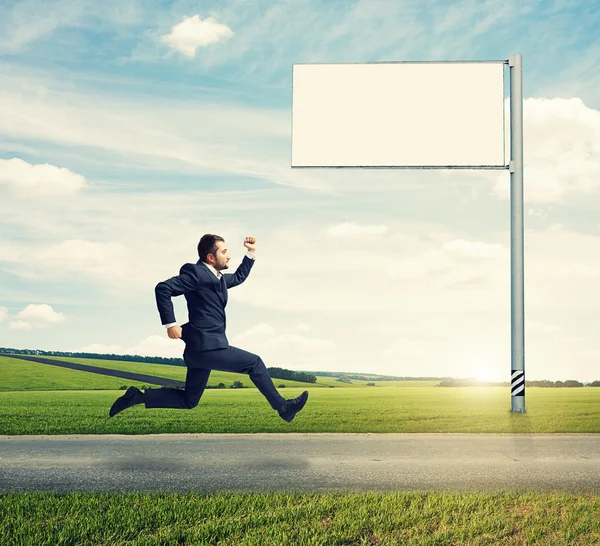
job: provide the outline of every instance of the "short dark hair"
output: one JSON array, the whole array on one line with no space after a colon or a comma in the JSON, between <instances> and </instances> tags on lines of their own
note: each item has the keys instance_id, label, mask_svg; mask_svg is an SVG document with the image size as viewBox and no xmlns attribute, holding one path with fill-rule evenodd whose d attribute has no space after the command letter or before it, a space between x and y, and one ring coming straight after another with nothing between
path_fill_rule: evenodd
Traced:
<instances>
[{"instance_id":1,"label":"short dark hair","mask_svg":"<svg viewBox=\"0 0 600 546\"><path fill-rule=\"evenodd\" d=\"M215 254L217 249L216 245L217 241L225 241L221 236L213 234L204 234L198 244L198 254L201 261L206 262L208 253Z\"/></svg>"}]
</instances>

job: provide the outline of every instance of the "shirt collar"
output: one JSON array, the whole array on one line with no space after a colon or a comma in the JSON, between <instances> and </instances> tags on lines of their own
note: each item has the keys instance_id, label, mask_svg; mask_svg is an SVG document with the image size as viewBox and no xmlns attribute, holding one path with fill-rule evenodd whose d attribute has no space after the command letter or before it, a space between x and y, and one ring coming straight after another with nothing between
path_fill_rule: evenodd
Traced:
<instances>
[{"instance_id":1,"label":"shirt collar","mask_svg":"<svg viewBox=\"0 0 600 546\"><path fill-rule=\"evenodd\" d=\"M221 277L223 275L212 266L206 262L203 262L217 277L219 280Z\"/></svg>"}]
</instances>

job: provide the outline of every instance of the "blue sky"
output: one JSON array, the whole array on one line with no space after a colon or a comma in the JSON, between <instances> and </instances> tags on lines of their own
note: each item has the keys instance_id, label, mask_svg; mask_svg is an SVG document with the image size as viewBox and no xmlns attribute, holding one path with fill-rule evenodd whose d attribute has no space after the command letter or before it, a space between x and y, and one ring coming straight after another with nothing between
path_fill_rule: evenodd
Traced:
<instances>
[{"instance_id":1,"label":"blue sky","mask_svg":"<svg viewBox=\"0 0 600 546\"><path fill-rule=\"evenodd\" d=\"M508 172L459 171L292 169L290 165L293 63L506 59L517 52L523 55L525 138L525 362L527 379L599 379L600 227L598 198L600 183L600 10L595 2L423 2L383 1L181 2L82 1L44 2L2 2L0 21L0 346L181 356L182 342L167 339L155 307L154 284L175 274L183 263L196 261L197 240L206 232L221 234L229 245L234 270L242 258L244 236L257 237L257 262L246 284L231 290L227 310L229 343L261 355L268 366L310 370L356 371L398 375L472 376L507 381L510 373L510 252ZM186 321L185 301L178 297L174 304L179 323Z\"/></svg>"}]
</instances>

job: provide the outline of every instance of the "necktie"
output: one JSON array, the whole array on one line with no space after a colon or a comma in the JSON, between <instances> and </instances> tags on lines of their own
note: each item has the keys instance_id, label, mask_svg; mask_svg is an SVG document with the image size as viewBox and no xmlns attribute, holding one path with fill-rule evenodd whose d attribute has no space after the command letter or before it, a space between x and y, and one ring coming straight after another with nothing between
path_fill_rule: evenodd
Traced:
<instances>
[{"instance_id":1,"label":"necktie","mask_svg":"<svg viewBox=\"0 0 600 546\"><path fill-rule=\"evenodd\" d=\"M225 299L226 293L226 283L224 277L224 275L221 275L220 282L222 294L224 299Z\"/></svg>"}]
</instances>

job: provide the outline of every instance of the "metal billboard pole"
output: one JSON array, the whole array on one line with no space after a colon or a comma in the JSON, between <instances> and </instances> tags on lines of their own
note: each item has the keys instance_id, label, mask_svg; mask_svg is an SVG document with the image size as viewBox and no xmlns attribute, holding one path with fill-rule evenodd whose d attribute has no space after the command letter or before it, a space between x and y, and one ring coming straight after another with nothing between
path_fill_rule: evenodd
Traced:
<instances>
[{"instance_id":1,"label":"metal billboard pole","mask_svg":"<svg viewBox=\"0 0 600 546\"><path fill-rule=\"evenodd\" d=\"M511 412L518 412L525 413L525 382L524 359L524 252L523 197L523 120L522 55L510 55L508 62L510 73L510 142L511 158L509 167L510 171L510 180L511 255Z\"/></svg>"}]
</instances>

